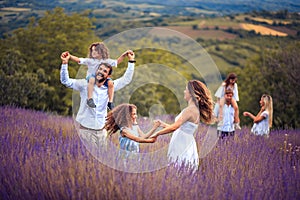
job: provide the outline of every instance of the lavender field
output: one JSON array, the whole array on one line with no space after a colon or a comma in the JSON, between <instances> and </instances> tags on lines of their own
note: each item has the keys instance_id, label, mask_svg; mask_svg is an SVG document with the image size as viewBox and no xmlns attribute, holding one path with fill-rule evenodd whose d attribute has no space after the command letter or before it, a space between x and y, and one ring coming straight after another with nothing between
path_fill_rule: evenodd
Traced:
<instances>
[{"instance_id":1,"label":"lavender field","mask_svg":"<svg viewBox=\"0 0 300 200\"><path fill-rule=\"evenodd\" d=\"M255 199L300 199L300 130L272 130L269 138L251 135L248 127L244 127L233 137L229 137L218 141L216 145L210 153L200 161L200 168L194 175L183 167L177 168L172 165L152 172L144 173L128 173L116 170L104 165L92 156L81 141L74 126L73 118L68 118L46 113L16 108L0 107L0 176L1 180L0 187L0 199L127 199ZM159 140L154 144L143 144L142 149L149 150L170 140ZM201 140L198 133L195 140ZM148 125L140 123L142 128Z\"/></svg>"}]
</instances>

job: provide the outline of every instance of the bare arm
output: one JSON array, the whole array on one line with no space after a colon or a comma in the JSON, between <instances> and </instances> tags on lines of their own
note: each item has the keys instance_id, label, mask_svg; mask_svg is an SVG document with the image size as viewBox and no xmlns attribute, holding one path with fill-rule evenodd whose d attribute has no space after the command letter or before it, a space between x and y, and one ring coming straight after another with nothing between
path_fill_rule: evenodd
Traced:
<instances>
[{"instance_id":1,"label":"bare arm","mask_svg":"<svg viewBox=\"0 0 300 200\"><path fill-rule=\"evenodd\" d=\"M246 111L242 113L244 114L243 115L247 117L249 117L254 120L255 116L251 113L247 111Z\"/></svg>"},{"instance_id":2,"label":"bare arm","mask_svg":"<svg viewBox=\"0 0 300 200\"><path fill-rule=\"evenodd\" d=\"M262 120L266 118L260 114L264 111L261 109L260 111L256 116L249 112L244 112L243 115L246 116L250 117L253 121L255 123L262 121Z\"/></svg>"},{"instance_id":3,"label":"bare arm","mask_svg":"<svg viewBox=\"0 0 300 200\"><path fill-rule=\"evenodd\" d=\"M156 141L156 137L145 139L147 138L138 137L130 133L128 129L124 128L126 129L123 129L121 135L122 133L122 136L126 137L134 141L141 143L154 143Z\"/></svg>"},{"instance_id":4,"label":"bare arm","mask_svg":"<svg viewBox=\"0 0 300 200\"><path fill-rule=\"evenodd\" d=\"M138 126L138 132L141 138L149 138L149 136L151 136L154 132L160 125L160 122L159 121L155 121L153 127L149 130L151 131L147 131L149 132L145 134Z\"/></svg>"},{"instance_id":5,"label":"bare arm","mask_svg":"<svg viewBox=\"0 0 300 200\"><path fill-rule=\"evenodd\" d=\"M131 54L134 52L132 50L128 50L124 52L117 60L117 64L121 63L124 59L129 53Z\"/></svg>"},{"instance_id":6,"label":"bare arm","mask_svg":"<svg viewBox=\"0 0 300 200\"><path fill-rule=\"evenodd\" d=\"M64 52L61 54L62 66L61 64L60 75L60 79L61 83L67 87L71 88L75 90L81 90L85 87L87 86L86 81L83 79L78 79L80 80L70 78L69 76L68 67L68 62L70 58L70 56L69 52Z\"/></svg>"},{"instance_id":7,"label":"bare arm","mask_svg":"<svg viewBox=\"0 0 300 200\"><path fill-rule=\"evenodd\" d=\"M70 54L70 60L74 61L78 63L80 62L80 59L76 56Z\"/></svg>"},{"instance_id":8,"label":"bare arm","mask_svg":"<svg viewBox=\"0 0 300 200\"><path fill-rule=\"evenodd\" d=\"M120 90L121 89L130 83L133 77L134 72L134 68L135 64L131 62L128 62L128 66L123 76L119 78L114 81L114 91ZM129 61L134 61L135 56L134 53L134 52L127 54Z\"/></svg>"},{"instance_id":9,"label":"bare arm","mask_svg":"<svg viewBox=\"0 0 300 200\"><path fill-rule=\"evenodd\" d=\"M156 132L152 135L151 136L150 138L159 136L160 135L167 134L172 132L178 129L184 122L189 121L190 118L191 120L191 117L192 113L190 109L185 109L174 123L167 126L161 130L160 130Z\"/></svg>"}]
</instances>

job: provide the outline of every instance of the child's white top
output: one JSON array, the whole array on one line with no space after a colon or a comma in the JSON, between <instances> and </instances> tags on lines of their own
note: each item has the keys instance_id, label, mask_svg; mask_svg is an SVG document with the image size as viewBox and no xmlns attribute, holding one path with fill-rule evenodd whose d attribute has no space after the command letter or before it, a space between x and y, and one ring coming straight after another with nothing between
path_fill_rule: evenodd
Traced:
<instances>
[{"instance_id":1,"label":"child's white top","mask_svg":"<svg viewBox=\"0 0 300 200\"><path fill-rule=\"evenodd\" d=\"M80 62L78 63L82 65L87 65L88 69L87 71L87 75L95 74L96 71L98 67L101 63L107 63L111 65L113 67L117 67L117 60L111 59L102 59L86 58L79 58Z\"/></svg>"},{"instance_id":2,"label":"child's white top","mask_svg":"<svg viewBox=\"0 0 300 200\"><path fill-rule=\"evenodd\" d=\"M223 82L222 84L218 89L215 94L215 97L220 98L224 97L225 93L225 85ZM234 101L239 101L238 88L237 83L234 83L233 90L233 98L236 100Z\"/></svg>"}]
</instances>

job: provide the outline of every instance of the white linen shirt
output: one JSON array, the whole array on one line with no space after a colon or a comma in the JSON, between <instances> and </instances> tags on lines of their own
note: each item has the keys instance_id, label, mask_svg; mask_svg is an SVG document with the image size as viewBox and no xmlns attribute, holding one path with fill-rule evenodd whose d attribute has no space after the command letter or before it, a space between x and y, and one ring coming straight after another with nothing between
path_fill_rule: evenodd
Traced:
<instances>
[{"instance_id":1,"label":"white linen shirt","mask_svg":"<svg viewBox=\"0 0 300 200\"><path fill-rule=\"evenodd\" d=\"M230 105L224 104L223 109L223 126L217 129L220 131L229 132L235 131L234 126L234 109L231 105L230 103Z\"/></svg>"},{"instance_id":2,"label":"white linen shirt","mask_svg":"<svg viewBox=\"0 0 300 200\"><path fill-rule=\"evenodd\" d=\"M108 88L103 85L99 88L96 84L94 87L93 94L93 98L96 104L96 108L90 108L87 104L88 84L85 79L73 79L69 77L68 68L68 64L62 64L60 72L60 79L61 83L67 87L71 88L80 92L80 106L78 112L76 116L76 121L86 128L95 129L103 129L105 122L105 118L107 115L108 91ZM114 80L114 90L116 91L121 89L130 83L132 79L134 71L134 63L128 63L127 69L122 77L118 79Z\"/></svg>"}]
</instances>

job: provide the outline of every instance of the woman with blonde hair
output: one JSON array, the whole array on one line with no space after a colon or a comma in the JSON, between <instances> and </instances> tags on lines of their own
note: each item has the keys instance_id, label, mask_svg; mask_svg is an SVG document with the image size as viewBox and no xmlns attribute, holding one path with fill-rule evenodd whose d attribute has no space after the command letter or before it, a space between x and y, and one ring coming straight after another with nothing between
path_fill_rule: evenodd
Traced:
<instances>
[{"instance_id":1,"label":"woman with blonde hair","mask_svg":"<svg viewBox=\"0 0 300 200\"><path fill-rule=\"evenodd\" d=\"M248 112L244 112L243 115L252 118L254 123L252 128L251 131L253 133L256 135L269 135L270 128L272 127L273 113L273 103L271 95L263 94L261 98L259 103L260 103L261 108L258 114L255 117L252 113Z\"/></svg>"},{"instance_id":2,"label":"woman with blonde hair","mask_svg":"<svg viewBox=\"0 0 300 200\"><path fill-rule=\"evenodd\" d=\"M196 80L190 80L187 85L184 91L184 99L188 102L188 106L182 110L180 114L176 118L174 123L169 125L163 122L160 122L164 128L158 131L150 137L156 137L160 135L167 134L173 132L173 134L169 145L168 152L168 158L170 162L180 165L184 164L187 165L193 169L197 169L199 165L199 157L196 142L194 136L194 134L198 129L200 122L208 123L212 123L213 119L213 103L211 94L205 84L200 81Z\"/></svg>"}]
</instances>

